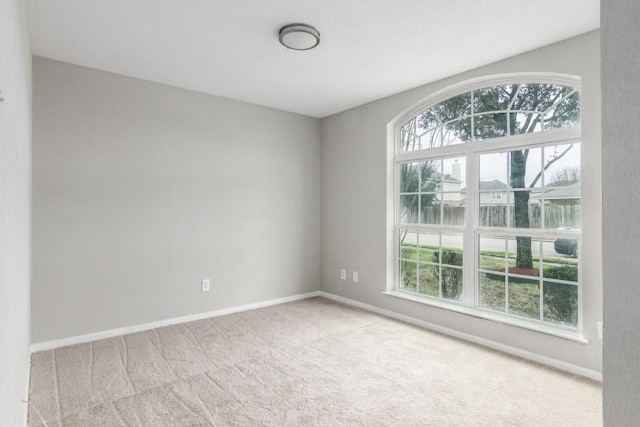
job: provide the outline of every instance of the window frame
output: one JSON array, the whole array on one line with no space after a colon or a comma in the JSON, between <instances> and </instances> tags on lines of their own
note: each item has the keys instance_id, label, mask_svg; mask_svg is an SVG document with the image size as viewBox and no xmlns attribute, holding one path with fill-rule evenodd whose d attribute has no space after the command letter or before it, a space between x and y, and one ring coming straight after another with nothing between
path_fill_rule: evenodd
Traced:
<instances>
[{"instance_id":1,"label":"window frame","mask_svg":"<svg viewBox=\"0 0 640 427\"><path fill-rule=\"evenodd\" d=\"M387 285L386 294L466 314L541 332L584 343L588 341L582 336L583 324L582 231L560 231L556 229L526 229L526 236L551 239L570 236L578 241L578 319L576 327L564 325L497 312L480 306L479 265L479 236L515 237L523 235L523 229L488 227L479 227L479 161L481 154L545 146L550 146L582 142L581 125L538 132L497 137L447 146L402 152L400 148L402 127L415 117L434 105L461 94L486 87L516 83L533 83L566 85L581 90L580 79L573 76L531 73L523 73L517 75L509 74L475 79L457 84L438 92L408 109L388 125L388 130L391 179L387 186L391 191L393 206L388 211L392 218L387 221L390 228L388 236L391 240L387 253L391 274L387 274ZM465 185L468 190L465 195L465 226L402 224L398 222L400 211L399 187L400 183L400 165L406 162L442 159L453 157L466 157ZM463 233L463 289L460 302L441 299L396 289L400 277L399 256L399 229L413 229L423 231Z\"/></svg>"}]
</instances>

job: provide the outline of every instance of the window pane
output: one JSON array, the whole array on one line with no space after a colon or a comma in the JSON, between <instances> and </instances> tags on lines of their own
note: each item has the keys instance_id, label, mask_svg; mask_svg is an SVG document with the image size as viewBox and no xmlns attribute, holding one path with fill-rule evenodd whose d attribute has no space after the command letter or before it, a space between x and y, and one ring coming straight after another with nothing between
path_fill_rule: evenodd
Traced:
<instances>
[{"instance_id":1,"label":"window pane","mask_svg":"<svg viewBox=\"0 0 640 427\"><path fill-rule=\"evenodd\" d=\"M479 193L481 203L479 210L479 214L480 226L491 227L506 227L507 223L508 207L506 203L506 196L499 201L494 201L493 204L490 200L490 193ZM485 200L485 204L481 202Z\"/></svg>"},{"instance_id":2,"label":"window pane","mask_svg":"<svg viewBox=\"0 0 640 427\"><path fill-rule=\"evenodd\" d=\"M419 258L421 262L426 262L439 263L439 259L440 237L438 234L428 233L420 233L418 237L419 239L419 252L420 250Z\"/></svg>"},{"instance_id":3,"label":"window pane","mask_svg":"<svg viewBox=\"0 0 640 427\"><path fill-rule=\"evenodd\" d=\"M463 283L462 285L463 273L461 268L446 267L442 266L440 275L441 283L442 297L447 299L458 300L461 298Z\"/></svg>"},{"instance_id":4,"label":"window pane","mask_svg":"<svg viewBox=\"0 0 640 427\"><path fill-rule=\"evenodd\" d=\"M578 260L573 258L566 258L560 255L546 257L544 258L543 267L543 278L546 279L565 281L576 283L578 282ZM570 240L576 241L573 239L565 239Z\"/></svg>"},{"instance_id":5,"label":"window pane","mask_svg":"<svg viewBox=\"0 0 640 427\"><path fill-rule=\"evenodd\" d=\"M432 110L435 114L443 123L461 117L471 115L471 93L468 92L463 94L450 98L432 107Z\"/></svg>"},{"instance_id":6,"label":"window pane","mask_svg":"<svg viewBox=\"0 0 640 427\"><path fill-rule=\"evenodd\" d=\"M431 296L439 297L439 283L438 279L439 275L439 266L436 264L425 264L421 263L419 269L419 287L418 291L419 293Z\"/></svg>"},{"instance_id":7,"label":"window pane","mask_svg":"<svg viewBox=\"0 0 640 427\"><path fill-rule=\"evenodd\" d=\"M503 85L485 88L473 91L474 97L474 110L476 113L492 111L504 111L508 109L512 99L515 94L517 89L517 85L510 84Z\"/></svg>"},{"instance_id":8,"label":"window pane","mask_svg":"<svg viewBox=\"0 0 640 427\"><path fill-rule=\"evenodd\" d=\"M493 114L489 114L479 115L474 117L474 140L480 140L501 137L507 135L507 113L495 113Z\"/></svg>"},{"instance_id":9,"label":"window pane","mask_svg":"<svg viewBox=\"0 0 640 427\"><path fill-rule=\"evenodd\" d=\"M399 230L400 238L400 258L408 260L417 260L418 255L417 240L417 236L415 232L406 230Z\"/></svg>"},{"instance_id":10,"label":"window pane","mask_svg":"<svg viewBox=\"0 0 640 427\"><path fill-rule=\"evenodd\" d=\"M440 125L441 123L437 118L431 107L420 114L416 118L416 126L419 133L428 129L432 129Z\"/></svg>"},{"instance_id":11,"label":"window pane","mask_svg":"<svg viewBox=\"0 0 640 427\"><path fill-rule=\"evenodd\" d=\"M416 291L421 294L455 300L459 300L462 292L462 252L463 238L461 234L455 234L441 235L437 233L422 232L416 233L410 231L400 235L404 237L401 246L401 254L410 257L411 261L400 260L401 272L400 289Z\"/></svg>"},{"instance_id":12,"label":"window pane","mask_svg":"<svg viewBox=\"0 0 640 427\"><path fill-rule=\"evenodd\" d=\"M518 93L514 101L512 109L519 110L526 110L543 112L549 109L554 103L558 101L564 96L569 94L574 88L564 86L551 84L531 83L519 84Z\"/></svg>"},{"instance_id":13,"label":"window pane","mask_svg":"<svg viewBox=\"0 0 640 427\"><path fill-rule=\"evenodd\" d=\"M479 196L479 214L480 226L503 227L507 226L508 179L508 158L507 153L489 153L480 156L479 187L480 191Z\"/></svg>"},{"instance_id":14,"label":"window pane","mask_svg":"<svg viewBox=\"0 0 640 427\"><path fill-rule=\"evenodd\" d=\"M415 117L402 127L400 131L400 144L399 151L402 152L413 151L419 149L419 141L416 135L416 129L417 121Z\"/></svg>"},{"instance_id":15,"label":"window pane","mask_svg":"<svg viewBox=\"0 0 640 427\"><path fill-rule=\"evenodd\" d=\"M492 153L490 154L484 154L480 156L480 191L494 191L505 192L508 188L508 158L507 153Z\"/></svg>"},{"instance_id":16,"label":"window pane","mask_svg":"<svg viewBox=\"0 0 640 427\"><path fill-rule=\"evenodd\" d=\"M442 243L441 259L441 263L452 266L462 266L463 239L462 235L442 235L441 239Z\"/></svg>"},{"instance_id":17,"label":"window pane","mask_svg":"<svg viewBox=\"0 0 640 427\"><path fill-rule=\"evenodd\" d=\"M541 241L525 236L520 236L513 239L508 239L508 273L526 276L539 277L539 266L541 250Z\"/></svg>"},{"instance_id":18,"label":"window pane","mask_svg":"<svg viewBox=\"0 0 640 427\"><path fill-rule=\"evenodd\" d=\"M506 268L506 252L505 254L506 243L506 239L487 237L480 237L479 242L479 247L480 251L479 256L479 269L488 270L500 272L504 272Z\"/></svg>"},{"instance_id":19,"label":"window pane","mask_svg":"<svg viewBox=\"0 0 640 427\"><path fill-rule=\"evenodd\" d=\"M509 227L520 228L541 228L541 209L539 204L530 203L530 191L526 190L517 191L509 192L508 196L509 200Z\"/></svg>"},{"instance_id":20,"label":"window pane","mask_svg":"<svg viewBox=\"0 0 640 427\"><path fill-rule=\"evenodd\" d=\"M408 261L400 260L400 289L414 291L416 290L417 276L417 263L413 261Z\"/></svg>"},{"instance_id":21,"label":"window pane","mask_svg":"<svg viewBox=\"0 0 640 427\"><path fill-rule=\"evenodd\" d=\"M545 160L549 166L545 173L545 191L534 197L540 205L544 207L544 228L580 228L580 199L581 195L580 182L580 143L570 145L563 145L544 148Z\"/></svg>"},{"instance_id":22,"label":"window pane","mask_svg":"<svg viewBox=\"0 0 640 427\"><path fill-rule=\"evenodd\" d=\"M416 145L416 149L425 149L436 148L464 143L470 140L471 130L471 118L466 118L457 120L425 130L419 134L411 144Z\"/></svg>"},{"instance_id":23,"label":"window pane","mask_svg":"<svg viewBox=\"0 0 640 427\"><path fill-rule=\"evenodd\" d=\"M471 118L465 118L463 119L457 120L446 123L444 125L441 129L442 146L446 146L464 143L471 140Z\"/></svg>"},{"instance_id":24,"label":"window pane","mask_svg":"<svg viewBox=\"0 0 640 427\"><path fill-rule=\"evenodd\" d=\"M436 148L441 147L442 144L440 136L440 128L441 127L437 126L424 131L418 135L417 140L417 149L425 149Z\"/></svg>"},{"instance_id":25,"label":"window pane","mask_svg":"<svg viewBox=\"0 0 640 427\"><path fill-rule=\"evenodd\" d=\"M443 223L447 225L464 225L464 208L463 204L464 194L462 191L465 185L466 167L466 160L463 156L456 158L443 159L443 168L444 172L443 176L442 187L443 192L441 198L443 205L443 215L444 213Z\"/></svg>"},{"instance_id":26,"label":"window pane","mask_svg":"<svg viewBox=\"0 0 640 427\"><path fill-rule=\"evenodd\" d=\"M461 189L465 187L466 177L466 157L458 157L456 158L448 158L443 160L443 192L460 192Z\"/></svg>"},{"instance_id":27,"label":"window pane","mask_svg":"<svg viewBox=\"0 0 640 427\"><path fill-rule=\"evenodd\" d=\"M514 150L509 153L509 183L513 189L533 189L542 186L543 182L541 173L542 167L543 148L529 148L521 150Z\"/></svg>"},{"instance_id":28,"label":"window pane","mask_svg":"<svg viewBox=\"0 0 640 427\"><path fill-rule=\"evenodd\" d=\"M578 243L576 238L572 237L559 237L554 241L553 246L554 251L557 257L564 258L571 257L576 258L578 255Z\"/></svg>"},{"instance_id":29,"label":"window pane","mask_svg":"<svg viewBox=\"0 0 640 427\"><path fill-rule=\"evenodd\" d=\"M545 281L544 286L543 304L544 304L543 318L545 321L562 324L573 327L577 326L578 314L578 289L576 285L549 282Z\"/></svg>"},{"instance_id":30,"label":"window pane","mask_svg":"<svg viewBox=\"0 0 640 427\"><path fill-rule=\"evenodd\" d=\"M436 192L441 190L442 174L441 172L442 168L442 160L431 160L431 161L420 162L420 192Z\"/></svg>"},{"instance_id":31,"label":"window pane","mask_svg":"<svg viewBox=\"0 0 640 427\"><path fill-rule=\"evenodd\" d=\"M423 194L420 196L421 200L421 224L441 224L441 205L438 199L437 200L438 195L434 193L430 194Z\"/></svg>"},{"instance_id":32,"label":"window pane","mask_svg":"<svg viewBox=\"0 0 640 427\"><path fill-rule=\"evenodd\" d=\"M418 223L418 195L400 195L400 223Z\"/></svg>"},{"instance_id":33,"label":"window pane","mask_svg":"<svg viewBox=\"0 0 640 427\"><path fill-rule=\"evenodd\" d=\"M579 229L581 222L581 204L563 204L555 203L552 201L545 202L544 211L544 228L553 229L566 228Z\"/></svg>"},{"instance_id":34,"label":"window pane","mask_svg":"<svg viewBox=\"0 0 640 427\"><path fill-rule=\"evenodd\" d=\"M448 225L464 225L465 207L461 205L461 193L443 193L443 224Z\"/></svg>"},{"instance_id":35,"label":"window pane","mask_svg":"<svg viewBox=\"0 0 640 427\"><path fill-rule=\"evenodd\" d=\"M570 266L576 268L575 275L576 279L567 279L565 280L577 281L577 271L578 259L573 256L572 254L574 250L577 252L578 243L576 238L571 236L564 236L553 239L548 239L543 242L544 252L544 258L543 260L545 273L545 277L560 279L560 277L556 277L548 276L546 272L549 268ZM554 276L557 272L552 271L550 274Z\"/></svg>"},{"instance_id":36,"label":"window pane","mask_svg":"<svg viewBox=\"0 0 640 427\"><path fill-rule=\"evenodd\" d=\"M504 312L505 310L505 276L500 274L486 273L479 273L480 289L480 306Z\"/></svg>"},{"instance_id":37,"label":"window pane","mask_svg":"<svg viewBox=\"0 0 640 427\"><path fill-rule=\"evenodd\" d=\"M549 166L545 171L544 175L545 187L566 187L580 182L580 143L562 145L545 147L544 150L544 156L545 164ZM573 194L574 198L579 198L579 187L576 187L577 192ZM545 198L550 199L550 197Z\"/></svg>"},{"instance_id":38,"label":"window pane","mask_svg":"<svg viewBox=\"0 0 640 427\"><path fill-rule=\"evenodd\" d=\"M544 129L546 130L556 128L561 128L575 126L580 123L580 97L578 92L576 91L548 110L544 118ZM564 87L563 89L563 93L571 92L572 88Z\"/></svg>"},{"instance_id":39,"label":"window pane","mask_svg":"<svg viewBox=\"0 0 640 427\"><path fill-rule=\"evenodd\" d=\"M541 114L530 112L515 112L510 114L510 134L513 135L528 133L538 132L542 131L543 125L543 117Z\"/></svg>"},{"instance_id":40,"label":"window pane","mask_svg":"<svg viewBox=\"0 0 640 427\"><path fill-rule=\"evenodd\" d=\"M527 317L540 319L540 289L538 280L525 279L508 276L509 298L509 313Z\"/></svg>"},{"instance_id":41,"label":"window pane","mask_svg":"<svg viewBox=\"0 0 640 427\"><path fill-rule=\"evenodd\" d=\"M420 179L420 163L406 163L401 165L400 170L400 189L399 189L401 193L407 193L418 192L419 185Z\"/></svg>"}]
</instances>

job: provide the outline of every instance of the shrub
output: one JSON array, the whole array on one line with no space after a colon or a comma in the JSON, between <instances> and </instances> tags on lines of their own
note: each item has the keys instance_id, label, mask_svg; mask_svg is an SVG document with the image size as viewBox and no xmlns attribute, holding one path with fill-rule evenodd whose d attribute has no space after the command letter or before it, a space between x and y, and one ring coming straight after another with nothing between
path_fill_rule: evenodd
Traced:
<instances>
[{"instance_id":1,"label":"shrub","mask_svg":"<svg viewBox=\"0 0 640 427\"><path fill-rule=\"evenodd\" d=\"M434 261L439 263L439 255L441 252L441 260L442 266L433 266L435 276L439 278L442 286L442 296L451 299L459 299L462 289L462 269L448 268L446 265L462 266L462 253L458 251L448 250L443 250L434 252Z\"/></svg>"},{"instance_id":2,"label":"shrub","mask_svg":"<svg viewBox=\"0 0 640 427\"><path fill-rule=\"evenodd\" d=\"M576 282L578 281L578 272L576 266L561 265L563 266L551 267L545 268L543 273L545 278L550 279L562 280Z\"/></svg>"},{"instance_id":3,"label":"shrub","mask_svg":"<svg viewBox=\"0 0 640 427\"><path fill-rule=\"evenodd\" d=\"M544 281L544 314L545 320L562 323L574 326L577 324L578 306L578 298L577 285L564 284ZM551 267L544 269L544 277L548 279L564 280L566 281L577 282L578 276L577 268L573 266L562 265L564 266Z\"/></svg>"}]
</instances>

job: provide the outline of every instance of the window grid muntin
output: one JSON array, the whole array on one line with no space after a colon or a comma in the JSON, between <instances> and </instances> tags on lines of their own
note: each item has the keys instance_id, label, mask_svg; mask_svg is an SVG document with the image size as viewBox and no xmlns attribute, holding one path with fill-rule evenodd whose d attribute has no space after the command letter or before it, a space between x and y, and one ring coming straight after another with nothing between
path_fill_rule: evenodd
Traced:
<instances>
[{"instance_id":1,"label":"window grid muntin","mask_svg":"<svg viewBox=\"0 0 640 427\"><path fill-rule=\"evenodd\" d=\"M430 229L432 230L416 229L406 229L402 227L397 228L399 234L405 233L403 239L411 232L415 233L416 239L416 243L403 244L398 237L398 251L399 255L397 259L398 273L396 276L398 280L397 290L404 292L416 294L418 296L428 298L438 298L449 302L460 303L462 299L462 293L464 290L464 261L461 266L443 260L443 252L448 249L456 250L458 248L446 246L443 242L443 237L460 238L462 245L463 234L452 230ZM436 267L438 271L437 275L438 281L438 296L430 295L432 294L420 292L421 281L420 283L421 266L429 266ZM443 295L443 269L450 269L460 271L460 281L459 285L462 289L458 298L449 298ZM423 261L420 256L421 251L424 246L421 241L421 235L429 235L433 237L437 236L437 245L427 251L432 251L437 254L437 260ZM416 281L415 290L411 290L402 284L402 275L405 270L402 269L402 262L407 262L415 264L413 275L415 272ZM403 257L402 246L415 248L415 258ZM459 249L462 258L464 253L462 248Z\"/></svg>"},{"instance_id":2,"label":"window grid muntin","mask_svg":"<svg viewBox=\"0 0 640 427\"><path fill-rule=\"evenodd\" d=\"M535 187L513 188L508 182L505 190L506 196L505 204L510 207L514 202L513 197L515 193L535 190L539 193L541 209L540 225L535 229L548 230L554 230L559 227L547 227L546 216L547 211L546 207L547 195L551 190L566 189L568 186L546 185L545 155L546 149L565 146L577 147L578 153L580 153L582 148L582 140L573 138L567 140L536 142L527 145L507 146L499 149L483 150L473 150L479 158L481 156L500 153L507 153L505 157L507 177L511 176L511 166L509 156L509 152L530 149L542 149L542 154L540 157L540 167L541 175L539 179L540 185ZM507 226L502 228L523 230L512 225L511 209L506 209L506 222ZM582 179L578 179L578 190L576 200L580 201L582 197ZM578 220L578 227L569 227L581 229L582 215L581 211ZM481 191L478 187L477 194L487 194L491 192L490 190ZM481 174L481 169L478 164L477 174ZM480 210L480 202L478 202L476 207ZM478 176L478 185L482 182ZM567 227L567 225L563 225L560 227ZM535 228L530 226L529 230Z\"/></svg>"},{"instance_id":3,"label":"window grid muntin","mask_svg":"<svg viewBox=\"0 0 640 427\"><path fill-rule=\"evenodd\" d=\"M431 156L418 159L403 161L396 161L396 173L398 176L397 181L401 186L404 181L402 174L405 166L412 164L420 165L421 163L434 162L438 162L439 166L435 168L435 173L439 174L438 180L431 179L425 180L428 182L438 182L437 191L422 191L423 185L423 180L422 169L418 165L418 173L419 177L417 185L417 191L396 191L396 218L396 223L404 228L415 226L433 226L456 227L464 227L465 219L462 224L447 224L445 216L445 208L447 197L454 195L462 195L461 191L445 191L445 184L447 180L456 179L452 174L445 174L443 171L446 160L454 160L463 159L465 167L465 177L466 175L466 161L467 155L463 152L458 153L446 156ZM423 196L434 196L433 201L439 205L439 223L431 223L423 222L423 208L422 204ZM402 221L403 213L402 199L409 196L417 196L418 204L417 222L406 222ZM466 181L457 180L462 183L466 183Z\"/></svg>"},{"instance_id":4,"label":"window grid muntin","mask_svg":"<svg viewBox=\"0 0 640 427\"><path fill-rule=\"evenodd\" d=\"M521 132L516 134L545 132L551 129L561 129L567 126L562 126L545 129L545 119L551 111L555 111L562 103L576 94L579 101L580 89L575 83L542 81L537 82L527 81L516 81L507 83L502 82L492 86L484 86L460 93L454 94L438 101L412 115L399 127L402 135L409 124L413 130L411 134L414 141L414 150L403 150L402 146L398 147L398 152L415 151L415 140L436 129L445 127L449 124L467 119L471 122L469 139L461 143L476 142L482 140L512 136L511 127L511 114L533 115L540 116L540 122L529 132ZM569 90L566 94L562 96L543 110L532 109L510 109L524 86L540 85L555 86L562 91ZM487 89L500 88L511 85L518 85L518 88L506 109L475 112L475 93ZM506 134L497 136L478 139L476 133L475 118L493 114L506 114ZM440 120L438 114L432 110L447 101L466 94L470 95L471 99L470 114L463 115L444 121ZM434 119L434 126L421 127L422 133L418 134L418 119L430 112ZM432 149L436 147L422 147L418 141L419 149ZM577 121L573 126L579 126L580 118L579 113ZM580 105L578 101L578 108L580 114ZM399 140L400 146L403 141Z\"/></svg>"},{"instance_id":5,"label":"window grid muntin","mask_svg":"<svg viewBox=\"0 0 640 427\"><path fill-rule=\"evenodd\" d=\"M575 267L577 276L575 281L559 279L545 276L544 270L546 250L542 249L545 242L550 243L553 238L572 238L576 240L579 248L581 244L581 234L571 231L567 232L562 231L527 233L520 229L513 228L498 233L489 228L484 232L478 231L476 260L477 264L475 271L476 288L478 289L475 307L479 309L486 310L523 319L539 321L547 325L564 327L574 330L580 327L582 318L581 305L582 280L581 275L581 257L576 259ZM545 311L544 298L546 294L544 288L545 282L574 287L577 292L577 308L575 325L557 321L545 320ZM537 280L539 288L539 315L537 319L532 318L512 313L509 309L509 294L510 290L509 281L510 277L521 279ZM509 242L518 237L529 237L539 245L538 255L534 255L534 265L538 262L538 276L533 276L514 273L509 273L509 255L513 254L509 250ZM504 311L497 311L487 306L482 304L481 279L482 274L489 274L503 277L504 290L505 294ZM505 240L505 251L503 256L505 272L498 272L480 267L483 250L480 243L482 238Z\"/></svg>"}]
</instances>

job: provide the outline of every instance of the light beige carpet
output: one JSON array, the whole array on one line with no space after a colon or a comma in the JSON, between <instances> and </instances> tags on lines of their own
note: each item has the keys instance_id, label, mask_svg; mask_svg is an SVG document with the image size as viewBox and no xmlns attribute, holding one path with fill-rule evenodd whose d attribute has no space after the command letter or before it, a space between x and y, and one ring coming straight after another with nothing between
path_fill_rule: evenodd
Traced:
<instances>
[{"instance_id":1,"label":"light beige carpet","mask_svg":"<svg viewBox=\"0 0 640 427\"><path fill-rule=\"evenodd\" d=\"M35 407L49 426L307 426L601 426L601 385L593 382L451 338L319 298L306 300L173 326L32 354L29 426L43 426Z\"/></svg>"}]
</instances>

